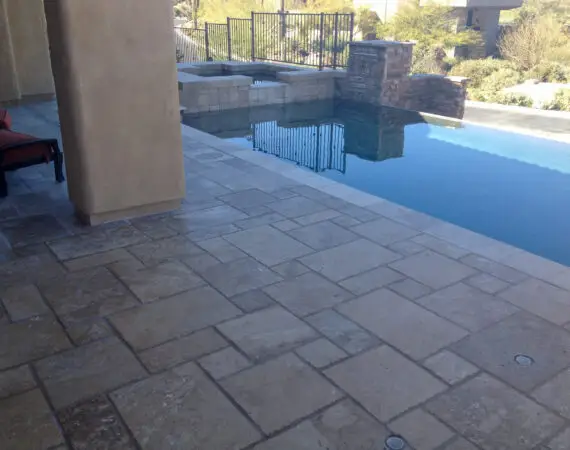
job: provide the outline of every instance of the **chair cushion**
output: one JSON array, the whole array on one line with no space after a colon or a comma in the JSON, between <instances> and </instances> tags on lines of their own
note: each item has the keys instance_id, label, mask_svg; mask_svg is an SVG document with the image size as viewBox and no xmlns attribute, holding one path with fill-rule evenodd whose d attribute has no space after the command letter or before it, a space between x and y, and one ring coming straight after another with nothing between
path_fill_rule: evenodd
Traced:
<instances>
[{"instance_id":1,"label":"chair cushion","mask_svg":"<svg viewBox=\"0 0 570 450\"><path fill-rule=\"evenodd\" d=\"M0 129L11 129L12 121L11 117L8 111L0 108Z\"/></svg>"},{"instance_id":2,"label":"chair cushion","mask_svg":"<svg viewBox=\"0 0 570 450\"><path fill-rule=\"evenodd\" d=\"M47 142L36 142L37 138L33 136L15 132L5 129L0 129L0 167L5 168L14 165L25 165L28 161L29 163L45 161L47 164L51 159L51 145ZM31 144L15 148L10 148L11 145L24 143L29 142Z\"/></svg>"}]
</instances>

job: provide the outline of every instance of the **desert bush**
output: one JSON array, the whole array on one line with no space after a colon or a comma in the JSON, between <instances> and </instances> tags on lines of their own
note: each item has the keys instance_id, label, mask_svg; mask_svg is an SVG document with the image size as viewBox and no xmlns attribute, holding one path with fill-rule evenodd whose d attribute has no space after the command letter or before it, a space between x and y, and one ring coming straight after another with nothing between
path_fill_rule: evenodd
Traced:
<instances>
[{"instance_id":1,"label":"desert bush","mask_svg":"<svg viewBox=\"0 0 570 450\"><path fill-rule=\"evenodd\" d=\"M458 46L467 45L479 45L482 41L480 33L473 30L457 30L457 18L453 8L434 4L420 6L419 2L408 2L386 23L379 23L377 30L377 35L385 39L393 39L401 41L412 41L416 43L414 50L414 59L412 69L414 73L444 73L449 67L445 61L446 54L444 50Z\"/></svg>"},{"instance_id":2,"label":"desert bush","mask_svg":"<svg viewBox=\"0 0 570 450\"><path fill-rule=\"evenodd\" d=\"M481 83L480 87L485 90L498 92L505 88L514 86L518 84L522 81L522 77L521 73L511 68L501 68L483 79Z\"/></svg>"},{"instance_id":3,"label":"desert bush","mask_svg":"<svg viewBox=\"0 0 570 450\"><path fill-rule=\"evenodd\" d=\"M512 30L504 35L499 43L499 49L501 54L504 58L513 62L520 70L527 71L548 60L549 56L554 49L564 47L569 41L562 31L561 25L554 16L549 14L541 16L533 17L523 21Z\"/></svg>"},{"instance_id":4,"label":"desert bush","mask_svg":"<svg viewBox=\"0 0 570 450\"><path fill-rule=\"evenodd\" d=\"M483 80L492 74L502 69L512 69L513 65L507 61L496 59L483 59L481 60L465 60L456 65L450 70L449 75L466 77L470 79L470 87L475 88L479 88Z\"/></svg>"},{"instance_id":5,"label":"desert bush","mask_svg":"<svg viewBox=\"0 0 570 450\"><path fill-rule=\"evenodd\" d=\"M570 89L562 89L556 93L553 101L545 105L543 109L566 111L570 111Z\"/></svg>"},{"instance_id":6,"label":"desert bush","mask_svg":"<svg viewBox=\"0 0 570 450\"><path fill-rule=\"evenodd\" d=\"M469 91L469 99L477 101L510 105L528 107L530 107L534 104L531 98L523 94L499 92L482 89L473 89Z\"/></svg>"},{"instance_id":7,"label":"desert bush","mask_svg":"<svg viewBox=\"0 0 570 450\"><path fill-rule=\"evenodd\" d=\"M536 79L542 82L563 83L570 82L570 65L566 65L556 62L545 62L537 66L532 69L527 73L525 78L530 79Z\"/></svg>"},{"instance_id":8,"label":"desert bush","mask_svg":"<svg viewBox=\"0 0 570 450\"><path fill-rule=\"evenodd\" d=\"M426 73L441 74L445 73L445 62L444 64L445 53L440 49L424 45L418 45L414 47L412 63L412 73L417 74Z\"/></svg>"}]
</instances>

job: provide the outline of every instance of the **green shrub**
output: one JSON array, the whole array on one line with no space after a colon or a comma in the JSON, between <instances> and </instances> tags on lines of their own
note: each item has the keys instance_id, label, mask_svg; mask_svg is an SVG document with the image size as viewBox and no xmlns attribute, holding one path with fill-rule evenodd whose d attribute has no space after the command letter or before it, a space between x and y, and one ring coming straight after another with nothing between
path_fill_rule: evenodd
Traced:
<instances>
[{"instance_id":1,"label":"green shrub","mask_svg":"<svg viewBox=\"0 0 570 450\"><path fill-rule=\"evenodd\" d=\"M555 97L552 102L544 106L545 109L553 110L566 111L570 111L570 89L560 89L555 95Z\"/></svg>"},{"instance_id":2,"label":"green shrub","mask_svg":"<svg viewBox=\"0 0 570 450\"><path fill-rule=\"evenodd\" d=\"M531 69L526 76L527 79L536 79L543 82L562 83L570 82L570 65L566 65L556 62L545 62Z\"/></svg>"},{"instance_id":3,"label":"green shrub","mask_svg":"<svg viewBox=\"0 0 570 450\"><path fill-rule=\"evenodd\" d=\"M500 69L508 68L512 68L512 64L506 61L497 59L484 59L480 60L465 60L456 65L450 70L449 75L466 77L471 79L470 86L473 88L479 88L484 78L489 76Z\"/></svg>"},{"instance_id":4,"label":"green shrub","mask_svg":"<svg viewBox=\"0 0 570 450\"><path fill-rule=\"evenodd\" d=\"M505 88L514 86L518 84L522 81L522 77L520 73L514 69L508 68L501 68L490 75L484 78L481 83L480 87L485 90L498 92Z\"/></svg>"},{"instance_id":5,"label":"green shrub","mask_svg":"<svg viewBox=\"0 0 570 450\"><path fill-rule=\"evenodd\" d=\"M412 68L412 73L417 74L427 73L430 74L441 74L445 73L443 66L443 60L445 53L441 50L437 48L421 45L417 45L414 49L413 53Z\"/></svg>"},{"instance_id":6,"label":"green shrub","mask_svg":"<svg viewBox=\"0 0 570 450\"><path fill-rule=\"evenodd\" d=\"M523 94L499 92L482 89L469 89L469 98L472 100L484 102L527 107L532 107L533 103L531 98Z\"/></svg>"}]
</instances>

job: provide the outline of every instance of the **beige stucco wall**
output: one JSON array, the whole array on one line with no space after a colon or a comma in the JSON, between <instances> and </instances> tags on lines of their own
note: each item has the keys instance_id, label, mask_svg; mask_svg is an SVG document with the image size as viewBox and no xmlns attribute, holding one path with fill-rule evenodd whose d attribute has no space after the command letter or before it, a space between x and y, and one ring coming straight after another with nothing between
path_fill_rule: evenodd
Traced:
<instances>
[{"instance_id":1,"label":"beige stucco wall","mask_svg":"<svg viewBox=\"0 0 570 450\"><path fill-rule=\"evenodd\" d=\"M14 58L21 96L53 93L54 89L47 36L46 23L43 5L43 0L5 0L7 8L7 16L9 21Z\"/></svg>"},{"instance_id":2,"label":"beige stucco wall","mask_svg":"<svg viewBox=\"0 0 570 450\"><path fill-rule=\"evenodd\" d=\"M184 195L184 180L176 67L174 63L173 14L171 0L46 0L45 4L62 132L70 197L80 215L91 223L154 212L174 206Z\"/></svg>"},{"instance_id":3,"label":"beige stucco wall","mask_svg":"<svg viewBox=\"0 0 570 450\"><path fill-rule=\"evenodd\" d=\"M20 92L15 65L11 35L7 12L7 0L0 0L0 102L16 99L20 97Z\"/></svg>"}]
</instances>

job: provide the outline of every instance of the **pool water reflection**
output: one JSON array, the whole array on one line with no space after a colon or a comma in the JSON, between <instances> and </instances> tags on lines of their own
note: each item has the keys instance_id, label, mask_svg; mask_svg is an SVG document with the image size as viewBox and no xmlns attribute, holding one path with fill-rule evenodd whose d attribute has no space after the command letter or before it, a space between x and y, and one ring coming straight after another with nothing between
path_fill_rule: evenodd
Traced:
<instances>
[{"instance_id":1,"label":"pool water reflection","mask_svg":"<svg viewBox=\"0 0 570 450\"><path fill-rule=\"evenodd\" d=\"M185 117L186 124L257 150L288 160L340 182L562 263L570 266L570 145L499 130L444 121L435 122L416 113L385 108L375 109L363 105L323 103L287 105Z\"/></svg>"}]
</instances>

